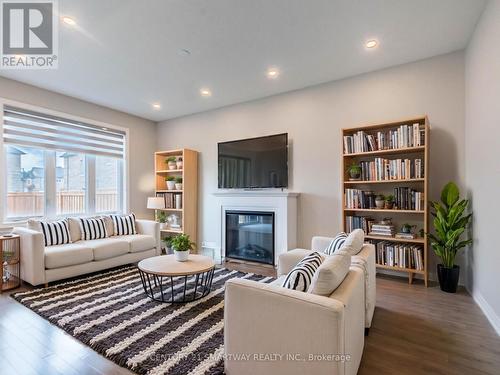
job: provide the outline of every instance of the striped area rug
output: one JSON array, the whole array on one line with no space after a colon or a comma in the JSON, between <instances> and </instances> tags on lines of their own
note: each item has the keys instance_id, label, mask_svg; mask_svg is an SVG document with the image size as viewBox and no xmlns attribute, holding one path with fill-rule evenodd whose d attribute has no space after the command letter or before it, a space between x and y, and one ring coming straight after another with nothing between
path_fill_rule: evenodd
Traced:
<instances>
[{"instance_id":1,"label":"striped area rug","mask_svg":"<svg viewBox=\"0 0 500 375\"><path fill-rule=\"evenodd\" d=\"M223 326L224 286L226 281L236 277L268 283L274 280L273 278L219 268L215 270L211 292L205 297L197 301L185 304L172 304L155 302L146 297L136 267L130 266L86 277L45 288L13 294L15 299L117 364L140 374L197 374L223 374ZM183 279L177 279L174 289L174 293L183 289Z\"/></svg>"}]
</instances>

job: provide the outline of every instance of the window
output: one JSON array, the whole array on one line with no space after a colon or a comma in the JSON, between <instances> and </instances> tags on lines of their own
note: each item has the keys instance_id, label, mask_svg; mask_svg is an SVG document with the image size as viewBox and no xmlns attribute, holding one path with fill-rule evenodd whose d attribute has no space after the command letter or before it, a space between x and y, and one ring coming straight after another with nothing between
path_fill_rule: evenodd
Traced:
<instances>
[{"instance_id":1,"label":"window","mask_svg":"<svg viewBox=\"0 0 500 375\"><path fill-rule=\"evenodd\" d=\"M1 187L7 191L6 209L4 213L4 221L14 221L34 217L48 217L124 211L124 164L125 136L124 132L17 108L4 105L3 114L3 135L6 184Z\"/></svg>"}]
</instances>

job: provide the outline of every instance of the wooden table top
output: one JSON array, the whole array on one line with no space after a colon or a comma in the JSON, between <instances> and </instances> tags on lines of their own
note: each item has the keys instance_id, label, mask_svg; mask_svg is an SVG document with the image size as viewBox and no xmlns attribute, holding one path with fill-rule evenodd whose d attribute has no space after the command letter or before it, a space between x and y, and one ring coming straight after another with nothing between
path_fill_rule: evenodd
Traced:
<instances>
[{"instance_id":1,"label":"wooden table top","mask_svg":"<svg viewBox=\"0 0 500 375\"><path fill-rule=\"evenodd\" d=\"M193 254L190 254L187 261L181 262L175 260L175 255L167 255L157 256L141 260L138 264L138 268L145 273L163 276L182 276L198 274L208 271L214 267L215 263L212 258L205 256Z\"/></svg>"}]
</instances>

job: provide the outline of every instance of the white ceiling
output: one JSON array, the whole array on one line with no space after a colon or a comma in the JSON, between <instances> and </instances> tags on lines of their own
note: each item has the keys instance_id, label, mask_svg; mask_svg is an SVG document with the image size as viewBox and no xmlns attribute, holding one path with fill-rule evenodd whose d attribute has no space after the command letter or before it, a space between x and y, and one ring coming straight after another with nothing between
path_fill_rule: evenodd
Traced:
<instances>
[{"instance_id":1,"label":"white ceiling","mask_svg":"<svg viewBox=\"0 0 500 375\"><path fill-rule=\"evenodd\" d=\"M485 4L482 0L169 0L59 0L60 13L75 18L77 28L61 23L59 69L50 71L0 71L0 75L150 119L158 121L263 97L462 49L466 46ZM281 74L277 80L267 80L265 73L269 66L279 67ZM364 47L364 41L373 37L380 41L379 49L367 51ZM212 97L204 98L199 95L200 87L209 87L213 93ZM152 102L161 102L161 110L153 110ZM190 55L181 54L182 49L190 50Z\"/></svg>"}]
</instances>

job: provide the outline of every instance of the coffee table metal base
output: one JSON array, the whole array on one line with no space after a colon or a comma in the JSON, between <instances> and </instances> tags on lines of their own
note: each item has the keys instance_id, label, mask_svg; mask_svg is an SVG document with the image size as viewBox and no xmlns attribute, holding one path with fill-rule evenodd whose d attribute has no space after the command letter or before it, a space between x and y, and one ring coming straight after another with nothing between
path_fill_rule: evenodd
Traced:
<instances>
[{"instance_id":1,"label":"coffee table metal base","mask_svg":"<svg viewBox=\"0 0 500 375\"><path fill-rule=\"evenodd\" d=\"M175 303L185 303L195 301L208 295L211 288L215 267L207 271L193 275L177 276L163 276L147 273L139 269L139 272L145 293L149 297L153 300L158 302Z\"/></svg>"}]
</instances>

